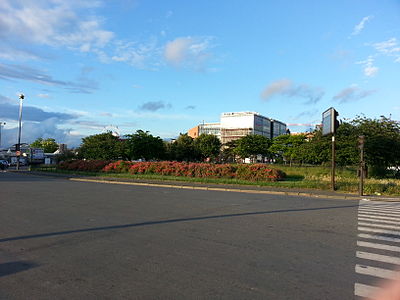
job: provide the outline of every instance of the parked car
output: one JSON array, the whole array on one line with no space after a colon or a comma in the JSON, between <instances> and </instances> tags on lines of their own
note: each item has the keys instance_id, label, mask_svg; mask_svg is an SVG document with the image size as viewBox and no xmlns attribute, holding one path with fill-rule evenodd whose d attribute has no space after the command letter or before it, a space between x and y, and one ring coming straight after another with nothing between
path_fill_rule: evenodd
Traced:
<instances>
[{"instance_id":1,"label":"parked car","mask_svg":"<svg viewBox=\"0 0 400 300\"><path fill-rule=\"evenodd\" d=\"M8 161L4 160L0 160L0 169L3 170L9 167L9 165Z\"/></svg>"}]
</instances>

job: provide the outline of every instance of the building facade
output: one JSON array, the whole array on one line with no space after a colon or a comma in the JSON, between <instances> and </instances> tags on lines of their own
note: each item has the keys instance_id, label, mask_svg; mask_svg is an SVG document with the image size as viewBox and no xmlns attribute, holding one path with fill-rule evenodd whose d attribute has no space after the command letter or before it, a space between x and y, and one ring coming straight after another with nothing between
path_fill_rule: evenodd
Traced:
<instances>
[{"instance_id":1,"label":"building facade","mask_svg":"<svg viewBox=\"0 0 400 300\"><path fill-rule=\"evenodd\" d=\"M220 123L203 123L189 130L188 135L195 138L203 133L216 135L220 139L222 144L235 140L250 134L255 134L262 135L271 139L275 137L286 133L286 124L282 122L265 117L255 112L231 112L227 113L221 113Z\"/></svg>"}]
</instances>

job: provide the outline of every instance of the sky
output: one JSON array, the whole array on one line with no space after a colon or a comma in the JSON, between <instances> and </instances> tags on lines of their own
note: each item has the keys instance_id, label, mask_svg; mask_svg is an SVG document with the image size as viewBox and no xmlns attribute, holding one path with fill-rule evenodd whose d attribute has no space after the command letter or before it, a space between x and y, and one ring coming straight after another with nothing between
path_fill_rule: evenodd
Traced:
<instances>
[{"instance_id":1,"label":"sky","mask_svg":"<svg viewBox=\"0 0 400 300\"><path fill-rule=\"evenodd\" d=\"M339 118L346 121L361 115L371 118L378 118L382 115L400 121L400 1L390 0L287 1L223 0L216 1L140 0L0 0L0 122L6 122L1 131L2 137L0 148L17 143L19 94L24 93L22 137L20 141L30 143L38 138L55 138L58 143L66 143L70 147L78 147L83 137L108 131L118 131L121 135L130 134L142 129L162 138L173 138L202 122L218 122L222 112L252 111L287 123L292 132L304 132L321 122L321 113L332 106L339 112Z\"/></svg>"}]
</instances>

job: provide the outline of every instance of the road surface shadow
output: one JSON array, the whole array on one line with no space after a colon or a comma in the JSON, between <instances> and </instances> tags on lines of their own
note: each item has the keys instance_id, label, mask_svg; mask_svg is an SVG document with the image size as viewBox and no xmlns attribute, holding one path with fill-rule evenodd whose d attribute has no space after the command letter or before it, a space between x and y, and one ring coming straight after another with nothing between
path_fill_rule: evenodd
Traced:
<instances>
[{"instance_id":1,"label":"road surface shadow","mask_svg":"<svg viewBox=\"0 0 400 300\"><path fill-rule=\"evenodd\" d=\"M12 237L4 238L0 239L0 243L4 242L20 240L39 238L57 236L79 233L101 231L118 229L122 229L134 227L141 227L155 225L178 223L182 222L201 221L207 220L240 217L246 216L261 215L273 214L282 213L288 213L310 211L328 210L335 209L353 208L359 206L359 204L355 204L353 205L334 206L326 207L307 208L297 209L289 209L269 211L250 212L230 214L195 217L162 220L128 224L87 228L65 231L53 232L36 234Z\"/></svg>"},{"instance_id":2,"label":"road surface shadow","mask_svg":"<svg viewBox=\"0 0 400 300\"><path fill-rule=\"evenodd\" d=\"M15 262L0 263L0 277L6 276L12 274L27 270L38 266L38 265L32 262L26 261L13 261Z\"/></svg>"}]
</instances>

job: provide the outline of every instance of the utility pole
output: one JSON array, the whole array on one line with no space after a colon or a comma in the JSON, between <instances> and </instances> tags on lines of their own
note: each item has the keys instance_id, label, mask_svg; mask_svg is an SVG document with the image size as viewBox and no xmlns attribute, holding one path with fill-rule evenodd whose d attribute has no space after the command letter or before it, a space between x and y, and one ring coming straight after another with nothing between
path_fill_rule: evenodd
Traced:
<instances>
[{"instance_id":1,"label":"utility pole","mask_svg":"<svg viewBox=\"0 0 400 300\"><path fill-rule=\"evenodd\" d=\"M21 146L20 148L21 140L21 131L22 113L22 108L24 97L24 96L25 95L21 94L19 96L20 103L19 108L19 122L18 139L18 143L16 146L16 157L17 159L16 170L19 170L20 164Z\"/></svg>"},{"instance_id":2,"label":"utility pole","mask_svg":"<svg viewBox=\"0 0 400 300\"><path fill-rule=\"evenodd\" d=\"M1 140L2 134L1 136L2 132L1 133L2 130L2 126L3 128L5 124L6 126L6 122L0 122L0 150L1 148Z\"/></svg>"},{"instance_id":3,"label":"utility pole","mask_svg":"<svg viewBox=\"0 0 400 300\"><path fill-rule=\"evenodd\" d=\"M335 160L335 155L336 157L335 148L335 135L333 132L332 137L332 153L331 170L331 185L332 191L334 191L336 190L335 177L335 165L336 167Z\"/></svg>"},{"instance_id":4,"label":"utility pole","mask_svg":"<svg viewBox=\"0 0 400 300\"><path fill-rule=\"evenodd\" d=\"M365 169L364 153L365 137L364 135L360 135L358 141L359 141L360 157L359 176L359 196L363 196L364 185Z\"/></svg>"}]
</instances>

